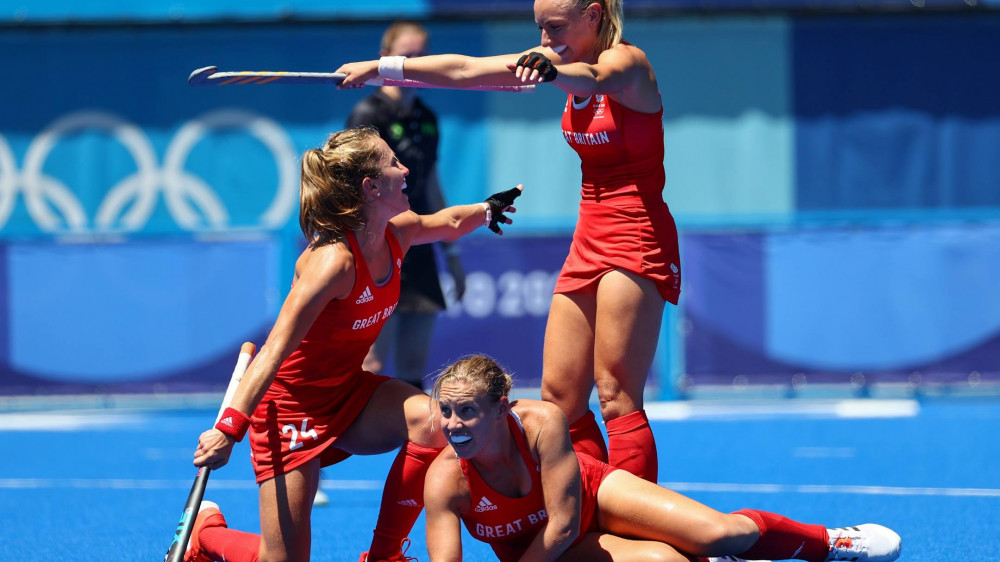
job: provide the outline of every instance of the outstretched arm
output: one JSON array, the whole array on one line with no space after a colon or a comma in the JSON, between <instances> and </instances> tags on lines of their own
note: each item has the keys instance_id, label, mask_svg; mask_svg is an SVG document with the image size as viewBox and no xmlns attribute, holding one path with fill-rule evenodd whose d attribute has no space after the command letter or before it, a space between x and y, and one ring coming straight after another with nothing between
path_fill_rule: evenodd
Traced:
<instances>
[{"instance_id":1,"label":"outstretched arm","mask_svg":"<svg viewBox=\"0 0 1000 562\"><path fill-rule=\"evenodd\" d=\"M440 86L455 88L465 88L477 86L514 86L523 85L521 80L514 75L510 68L523 53L478 57L456 54L445 54L406 58L401 69L402 77ZM347 75L339 87L344 88L360 87L367 81L380 76L379 59L344 64L335 71ZM536 47L530 51L542 51L555 60L561 60L551 49ZM383 62L382 78L393 78L387 75Z\"/></svg>"},{"instance_id":2,"label":"outstretched arm","mask_svg":"<svg viewBox=\"0 0 1000 562\"><path fill-rule=\"evenodd\" d=\"M610 95L627 107L643 112L657 112L660 107L660 97L654 72L644 52L632 45L618 45L601 53L596 63L592 64L580 62L561 64L543 51L532 52L520 57L516 63L507 67L523 83L549 82L569 93L582 98L597 94Z\"/></svg>"},{"instance_id":3,"label":"outstretched arm","mask_svg":"<svg viewBox=\"0 0 1000 562\"><path fill-rule=\"evenodd\" d=\"M448 207L429 215L418 215L412 212L406 212L396 216L390 221L401 244L405 249L412 245L443 241L451 242L471 232L477 228L485 225L498 234L503 234L499 224L511 224L512 220L504 214L517 211L512 205L515 198L519 196L524 187L519 185L515 188L494 194L482 203Z\"/></svg>"}]
</instances>

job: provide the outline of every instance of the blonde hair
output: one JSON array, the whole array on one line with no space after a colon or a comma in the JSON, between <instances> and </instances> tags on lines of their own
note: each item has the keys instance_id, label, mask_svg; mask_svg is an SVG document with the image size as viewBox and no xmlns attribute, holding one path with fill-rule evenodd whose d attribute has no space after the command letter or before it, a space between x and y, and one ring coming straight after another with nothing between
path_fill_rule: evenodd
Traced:
<instances>
[{"instance_id":1,"label":"blonde hair","mask_svg":"<svg viewBox=\"0 0 1000 562\"><path fill-rule=\"evenodd\" d=\"M430 394L433 399L438 401L441 388L443 384L453 382L467 383L478 392L484 392L494 404L498 403L503 397L507 397L512 385L512 378L493 358L483 355L470 355L462 358L444 369L437 377Z\"/></svg>"},{"instance_id":2,"label":"blonde hair","mask_svg":"<svg viewBox=\"0 0 1000 562\"><path fill-rule=\"evenodd\" d=\"M320 245L329 243L344 236L347 231L360 229L365 226L366 220L362 210L364 203L362 185L365 178L376 179L382 176L381 155L377 141L380 136L375 128L363 127L332 133L322 147L306 151L302 158L300 192L300 228L310 242Z\"/></svg>"},{"instance_id":3,"label":"blonde hair","mask_svg":"<svg viewBox=\"0 0 1000 562\"><path fill-rule=\"evenodd\" d=\"M602 7L601 21L598 30L598 36L595 54L598 54L615 46L623 40L623 28L624 24L623 7L623 0L573 0L577 9L581 12L585 11L591 4L596 3Z\"/></svg>"},{"instance_id":4,"label":"blonde hair","mask_svg":"<svg viewBox=\"0 0 1000 562\"><path fill-rule=\"evenodd\" d=\"M412 32L423 36L425 43L428 41L429 35L425 27L416 21L408 20L400 20L391 24L385 31L381 39L380 50L383 53L389 53L393 44L398 37L408 32Z\"/></svg>"}]
</instances>

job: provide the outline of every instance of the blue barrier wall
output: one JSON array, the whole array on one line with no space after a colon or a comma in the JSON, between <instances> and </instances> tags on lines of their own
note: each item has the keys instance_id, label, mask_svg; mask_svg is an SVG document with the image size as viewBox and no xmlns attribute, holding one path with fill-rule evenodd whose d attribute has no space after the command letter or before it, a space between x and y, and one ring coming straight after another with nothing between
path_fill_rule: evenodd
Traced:
<instances>
[{"instance_id":1,"label":"blue barrier wall","mask_svg":"<svg viewBox=\"0 0 1000 562\"><path fill-rule=\"evenodd\" d=\"M685 235L686 279L686 371L690 384L729 384L739 375L746 382L790 382L797 374L799 382L846 382L859 372L873 382L909 382L915 376L933 381L966 381L970 374L997 380L1000 351L1000 300L995 280L1000 273L1000 224L987 225L824 228L784 232L691 234Z\"/></svg>"},{"instance_id":2,"label":"blue barrier wall","mask_svg":"<svg viewBox=\"0 0 1000 562\"><path fill-rule=\"evenodd\" d=\"M157 22L195 22L263 20L313 20L390 18L399 17L422 18L451 18L474 17L507 18L519 13L531 13L533 0L373 0L366 2L334 2L311 0L221 0L199 1L151 0L141 3L124 0L105 0L89 3L55 0L43 3L31 3L24 0L4 0L0 5L0 22L30 23ZM628 0L625 4L626 13L637 14L680 12L763 12L780 10L849 12L958 10L969 11L997 5L995 1L969 2L962 0L871 0L863 2L856 0Z\"/></svg>"},{"instance_id":3,"label":"blue barrier wall","mask_svg":"<svg viewBox=\"0 0 1000 562\"><path fill-rule=\"evenodd\" d=\"M995 223L1000 220L1000 161L992 156L1000 140L1000 80L990 70L992 53L1000 52L1000 14L797 18L779 15L631 19L626 36L649 52L663 91L667 178L665 196L681 226L685 279L681 307L668 315L653 378L664 389L683 373L696 382L723 383L739 376L784 381L801 372L839 382L858 372L946 379L962 372L996 373L1000 330L987 303L1000 302L995 285ZM237 346L246 338L261 343L290 280L292 262L303 241L297 229L297 156L339 128L363 92L290 85L190 88L184 80L193 69L212 64L224 69L332 70L343 61L374 56L384 21L299 25L99 27L10 27L0 34L0 54L9 78L0 86L0 392L197 387L226 379ZM424 98L441 113L441 176L450 202L474 201L517 182L527 185L515 225L501 242L481 234L461 243L471 278L469 295L440 321L431 366L472 350L494 352L529 384L537 384L548 284L559 267L575 219L579 174L578 159L560 138L558 118L565 96L543 85L533 94L427 91ZM429 21L433 51L494 54L533 45L538 37L526 8L523 21ZM527 152L545 166L515 166Z\"/></svg>"}]
</instances>

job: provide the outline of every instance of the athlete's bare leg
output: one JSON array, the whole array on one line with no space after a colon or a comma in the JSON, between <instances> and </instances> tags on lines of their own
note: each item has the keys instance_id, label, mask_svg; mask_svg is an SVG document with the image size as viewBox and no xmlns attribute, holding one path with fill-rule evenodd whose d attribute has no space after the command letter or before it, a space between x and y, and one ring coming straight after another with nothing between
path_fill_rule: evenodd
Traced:
<instances>
[{"instance_id":1,"label":"athlete's bare leg","mask_svg":"<svg viewBox=\"0 0 1000 562\"><path fill-rule=\"evenodd\" d=\"M660 542L626 538L604 533L589 533L559 558L557 562L690 562L689 558L667 544Z\"/></svg>"},{"instance_id":2,"label":"athlete's bare leg","mask_svg":"<svg viewBox=\"0 0 1000 562\"><path fill-rule=\"evenodd\" d=\"M335 446L349 453L367 455L384 453L395 449L409 441L425 447L444 448L446 441L435 419L430 397L409 384L397 379L390 379L379 386L360 415L336 441Z\"/></svg>"},{"instance_id":3,"label":"athlete's bare leg","mask_svg":"<svg viewBox=\"0 0 1000 562\"><path fill-rule=\"evenodd\" d=\"M601 278L598 285L596 303L596 323L594 337L594 376L604 420L608 421L641 409L643 405L643 392L658 342L664 302L653 281L629 272L612 271Z\"/></svg>"},{"instance_id":4,"label":"athlete's bare leg","mask_svg":"<svg viewBox=\"0 0 1000 562\"><path fill-rule=\"evenodd\" d=\"M553 295L545 333L543 359L543 372L541 393L542 399L554 403L562 409L571 423L579 419L589 411L589 401L594 382L594 325L596 310L596 286L571 293Z\"/></svg>"},{"instance_id":5,"label":"athlete's bare leg","mask_svg":"<svg viewBox=\"0 0 1000 562\"><path fill-rule=\"evenodd\" d=\"M686 553L704 556L721 556L746 552L760 537L758 526L749 518L741 515L721 513L687 497L639 478L623 470L617 470L608 475L598 490L598 519L601 530L611 533L667 543Z\"/></svg>"},{"instance_id":6,"label":"athlete's bare leg","mask_svg":"<svg viewBox=\"0 0 1000 562\"><path fill-rule=\"evenodd\" d=\"M289 472L270 479L260 485L259 490L261 533L259 556L260 562L266 562L274 560L305 561L310 560L311 534L311 513L312 503L319 480L320 459L316 458Z\"/></svg>"}]
</instances>

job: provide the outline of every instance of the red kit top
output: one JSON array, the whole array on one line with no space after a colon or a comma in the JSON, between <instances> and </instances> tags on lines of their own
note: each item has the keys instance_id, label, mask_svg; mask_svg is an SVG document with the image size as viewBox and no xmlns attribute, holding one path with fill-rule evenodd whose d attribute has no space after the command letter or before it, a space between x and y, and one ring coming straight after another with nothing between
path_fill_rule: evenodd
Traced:
<instances>
[{"instance_id":1,"label":"red kit top","mask_svg":"<svg viewBox=\"0 0 1000 562\"><path fill-rule=\"evenodd\" d=\"M662 108L656 113L642 113L626 108L605 95L597 94L577 103L570 93L567 98L562 119L562 130L565 139L581 158L582 180L581 196L585 200L594 200L628 194L660 194L665 184Z\"/></svg>"},{"instance_id":2,"label":"red kit top","mask_svg":"<svg viewBox=\"0 0 1000 562\"><path fill-rule=\"evenodd\" d=\"M467 480L474 507L470 513L462 515L462 520L473 537L490 545L501 561L517 560L547 521L547 515L544 505L540 468L530 452L518 417L513 412L507 417L510 430L524 463L531 475L531 490L524 497L510 497L497 492L484 481L472 463L464 459L460 459L461 466Z\"/></svg>"},{"instance_id":3,"label":"red kit top","mask_svg":"<svg viewBox=\"0 0 1000 562\"><path fill-rule=\"evenodd\" d=\"M524 497L510 497L496 491L484 481L472 463L460 458L461 466L467 481L474 506L471 511L461 516L463 522L470 533L476 539L489 544L501 562L515 562L520 559L537 534L549 519L545 507L540 468L529 450L520 420L514 411L508 417L508 425L524 463L532 477L530 491ZM597 491L606 476L616 469L587 455L577 454L581 472L581 501L580 534L573 544L578 543L588 532L597 531Z\"/></svg>"},{"instance_id":4,"label":"red kit top","mask_svg":"<svg viewBox=\"0 0 1000 562\"><path fill-rule=\"evenodd\" d=\"M312 388L338 386L362 372L361 366L365 357L387 318L392 314L398 302L400 291L400 269L403 257L400 245L388 227L386 235L393 263L391 275L379 285L372 277L353 233L348 232L346 238L354 256L356 275L352 292L345 298L331 300L316 319L298 347L282 364L275 380L275 384L293 388L304 386Z\"/></svg>"}]
</instances>

